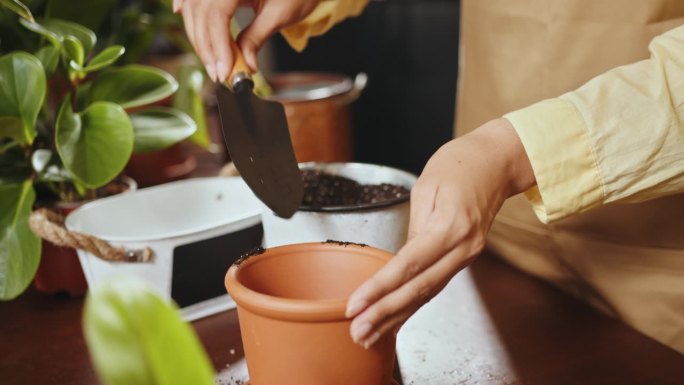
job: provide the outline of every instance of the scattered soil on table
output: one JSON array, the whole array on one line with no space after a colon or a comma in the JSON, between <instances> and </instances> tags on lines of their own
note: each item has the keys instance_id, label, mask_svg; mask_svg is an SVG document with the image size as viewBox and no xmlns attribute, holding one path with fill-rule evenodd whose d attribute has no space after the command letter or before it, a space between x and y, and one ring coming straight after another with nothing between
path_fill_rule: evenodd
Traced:
<instances>
[{"instance_id":1,"label":"scattered soil on table","mask_svg":"<svg viewBox=\"0 0 684 385\"><path fill-rule=\"evenodd\" d=\"M409 196L410 190L403 186L385 183L379 184L361 184L351 179L341 176L329 174L318 170L302 170L302 176L304 184L304 194L302 206L314 208L353 206L378 203L403 198Z\"/></svg>"},{"instance_id":2,"label":"scattered soil on table","mask_svg":"<svg viewBox=\"0 0 684 385\"><path fill-rule=\"evenodd\" d=\"M356 246L367 247L368 245L361 243L350 242L344 241L339 241L329 239L322 243L329 244L334 244L342 246L354 245Z\"/></svg>"},{"instance_id":3,"label":"scattered soil on table","mask_svg":"<svg viewBox=\"0 0 684 385\"><path fill-rule=\"evenodd\" d=\"M247 385L249 381L245 381L240 379L235 379L235 378L231 376L229 380L220 379L215 383L218 385Z\"/></svg>"},{"instance_id":4,"label":"scattered soil on table","mask_svg":"<svg viewBox=\"0 0 684 385\"><path fill-rule=\"evenodd\" d=\"M257 255L262 254L267 250L259 245L240 256L233 264L236 266L238 266L247 260L251 257Z\"/></svg>"}]
</instances>

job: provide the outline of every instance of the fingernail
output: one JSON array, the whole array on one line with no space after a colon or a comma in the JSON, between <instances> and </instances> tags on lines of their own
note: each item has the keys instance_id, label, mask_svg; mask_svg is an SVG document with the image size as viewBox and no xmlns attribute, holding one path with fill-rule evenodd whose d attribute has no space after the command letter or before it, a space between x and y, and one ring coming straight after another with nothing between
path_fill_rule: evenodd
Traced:
<instances>
[{"instance_id":1,"label":"fingernail","mask_svg":"<svg viewBox=\"0 0 684 385\"><path fill-rule=\"evenodd\" d=\"M372 329L372 325L370 323L366 322L356 327L352 327L351 334L352 338L355 343L360 343L371 330Z\"/></svg>"},{"instance_id":2,"label":"fingernail","mask_svg":"<svg viewBox=\"0 0 684 385\"><path fill-rule=\"evenodd\" d=\"M226 67L222 61L218 61L216 65L216 70L218 78L221 82L225 82L225 81L227 77L228 76Z\"/></svg>"},{"instance_id":3,"label":"fingernail","mask_svg":"<svg viewBox=\"0 0 684 385\"><path fill-rule=\"evenodd\" d=\"M366 350L371 347L374 343L378 341L378 340L381 336L379 332L375 332L367 339L363 342L363 346Z\"/></svg>"},{"instance_id":4,"label":"fingernail","mask_svg":"<svg viewBox=\"0 0 684 385\"><path fill-rule=\"evenodd\" d=\"M358 300L348 305L345 314L347 318L350 318L355 316L359 313L366 307L367 307L367 302L364 300Z\"/></svg>"},{"instance_id":5,"label":"fingernail","mask_svg":"<svg viewBox=\"0 0 684 385\"><path fill-rule=\"evenodd\" d=\"M179 11L180 5L180 0L174 0L173 3L173 12L176 13Z\"/></svg>"},{"instance_id":6,"label":"fingernail","mask_svg":"<svg viewBox=\"0 0 684 385\"><path fill-rule=\"evenodd\" d=\"M211 64L206 64L205 66L209 77L212 81L216 82L216 74L214 66Z\"/></svg>"}]
</instances>

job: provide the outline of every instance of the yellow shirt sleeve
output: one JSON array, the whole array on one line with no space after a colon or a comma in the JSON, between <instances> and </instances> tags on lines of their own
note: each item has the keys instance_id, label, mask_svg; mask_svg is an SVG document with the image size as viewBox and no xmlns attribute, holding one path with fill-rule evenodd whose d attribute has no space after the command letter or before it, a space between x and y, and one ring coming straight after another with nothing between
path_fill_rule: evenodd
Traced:
<instances>
[{"instance_id":1,"label":"yellow shirt sleeve","mask_svg":"<svg viewBox=\"0 0 684 385\"><path fill-rule=\"evenodd\" d=\"M539 219L546 223L611 202L637 202L684 191L684 25L657 37L648 46L652 57L643 61L614 69L595 78L576 90L505 115L515 128L530 159L538 185L526 193Z\"/></svg>"},{"instance_id":2,"label":"yellow shirt sleeve","mask_svg":"<svg viewBox=\"0 0 684 385\"><path fill-rule=\"evenodd\" d=\"M308 15L305 19L294 25L283 29L281 33L292 48L301 52L306 46L310 37L322 35L339 22L347 18L359 15L365 7L369 0L333 0L331 1L321 1L311 14Z\"/></svg>"}]
</instances>

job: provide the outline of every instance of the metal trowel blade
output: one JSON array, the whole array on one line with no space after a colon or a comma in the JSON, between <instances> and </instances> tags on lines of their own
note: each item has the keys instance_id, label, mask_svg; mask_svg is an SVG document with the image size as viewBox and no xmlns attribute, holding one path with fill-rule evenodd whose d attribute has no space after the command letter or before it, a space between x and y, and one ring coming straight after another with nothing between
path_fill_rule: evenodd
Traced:
<instances>
[{"instance_id":1,"label":"metal trowel blade","mask_svg":"<svg viewBox=\"0 0 684 385\"><path fill-rule=\"evenodd\" d=\"M264 100L254 95L250 87L235 87L232 91L222 85L216 92L223 136L232 161L244 180L258 198L277 215L284 218L290 218L300 206L304 191L301 175L295 156L283 106L276 102Z\"/></svg>"}]
</instances>

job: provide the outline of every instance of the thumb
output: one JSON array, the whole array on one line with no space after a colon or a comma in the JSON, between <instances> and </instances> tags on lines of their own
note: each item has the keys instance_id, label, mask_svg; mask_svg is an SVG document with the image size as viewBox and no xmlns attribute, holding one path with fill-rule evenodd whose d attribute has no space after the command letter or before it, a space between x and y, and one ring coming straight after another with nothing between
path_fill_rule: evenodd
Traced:
<instances>
[{"instance_id":1,"label":"thumb","mask_svg":"<svg viewBox=\"0 0 684 385\"><path fill-rule=\"evenodd\" d=\"M254 19L238 36L237 43L244 56L245 61L252 71L256 72L258 68L257 64L256 55L258 51L268 38L278 30L279 26L279 18L261 11Z\"/></svg>"}]
</instances>

